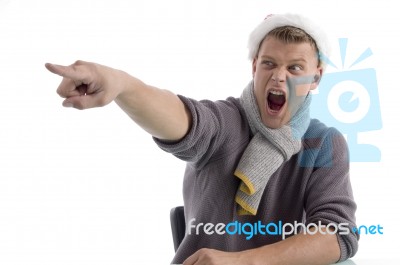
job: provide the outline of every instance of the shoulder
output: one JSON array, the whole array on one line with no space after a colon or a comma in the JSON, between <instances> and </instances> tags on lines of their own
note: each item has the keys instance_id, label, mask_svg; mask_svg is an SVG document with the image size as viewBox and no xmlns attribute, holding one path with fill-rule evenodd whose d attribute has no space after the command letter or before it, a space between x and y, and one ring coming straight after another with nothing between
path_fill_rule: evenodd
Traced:
<instances>
[{"instance_id":1,"label":"shoulder","mask_svg":"<svg viewBox=\"0 0 400 265\"><path fill-rule=\"evenodd\" d=\"M212 100L197 100L182 96L178 95L181 100L186 106L190 110L192 117L195 122L202 118L206 121L210 119L215 121L218 125L226 125L237 126L247 121L246 116L238 98L230 97L224 100L210 101Z\"/></svg>"},{"instance_id":2,"label":"shoulder","mask_svg":"<svg viewBox=\"0 0 400 265\"><path fill-rule=\"evenodd\" d=\"M212 108L214 108L221 112L222 114L230 116L239 115L240 115L244 114L244 110L242 107L238 98L230 97L226 98L228 99L222 100L213 101L207 100L201 100L200 103Z\"/></svg>"},{"instance_id":3,"label":"shoulder","mask_svg":"<svg viewBox=\"0 0 400 265\"><path fill-rule=\"evenodd\" d=\"M308 128L303 137L303 140L305 144L311 144L316 140L322 141L326 140L331 137L339 138L338 139L339 141L346 142L344 137L342 133L340 131L333 127L329 127L317 119L311 119L310 124Z\"/></svg>"},{"instance_id":4,"label":"shoulder","mask_svg":"<svg viewBox=\"0 0 400 265\"><path fill-rule=\"evenodd\" d=\"M345 163L349 160L349 155L347 143L342 133L334 127L329 127L317 119L312 119L309 127L303 137L303 146L300 154L303 165L311 166L332 166L332 163L337 163L337 161L341 161Z\"/></svg>"},{"instance_id":5,"label":"shoulder","mask_svg":"<svg viewBox=\"0 0 400 265\"><path fill-rule=\"evenodd\" d=\"M230 118L237 119L237 122L242 122L246 120L246 116L243 107L242 107L238 98L230 97L225 100L220 100L215 102L215 104L230 120Z\"/></svg>"},{"instance_id":6,"label":"shoulder","mask_svg":"<svg viewBox=\"0 0 400 265\"><path fill-rule=\"evenodd\" d=\"M187 97L181 95L177 95L183 103L190 109L195 108L207 108L213 110L223 111L227 111L231 113L232 111L236 112L243 112L243 109L238 98L230 97L224 100L220 100L214 101L206 99L202 100L198 100Z\"/></svg>"},{"instance_id":7,"label":"shoulder","mask_svg":"<svg viewBox=\"0 0 400 265\"><path fill-rule=\"evenodd\" d=\"M210 162L226 156L239 149L249 141L250 135L250 129L243 109L238 98L230 97L224 100L210 101L212 100L197 100L178 95L181 100L186 106L190 112L192 117L191 127L185 137L176 142L170 143L165 143L158 140L157 144L164 150L174 154L186 161L196 163L199 168Z\"/></svg>"}]
</instances>

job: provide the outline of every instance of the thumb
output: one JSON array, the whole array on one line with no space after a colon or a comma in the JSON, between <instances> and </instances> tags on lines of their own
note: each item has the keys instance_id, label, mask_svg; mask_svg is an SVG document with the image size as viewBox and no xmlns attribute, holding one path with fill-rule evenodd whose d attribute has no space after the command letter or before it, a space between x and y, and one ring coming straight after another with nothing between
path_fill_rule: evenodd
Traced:
<instances>
[{"instance_id":1,"label":"thumb","mask_svg":"<svg viewBox=\"0 0 400 265\"><path fill-rule=\"evenodd\" d=\"M111 102L111 101L106 100L104 93L104 91L103 91L95 93L75 96L73 96L68 98L64 100L63 105L65 107L72 107L80 110L97 107L101 107Z\"/></svg>"}]
</instances>

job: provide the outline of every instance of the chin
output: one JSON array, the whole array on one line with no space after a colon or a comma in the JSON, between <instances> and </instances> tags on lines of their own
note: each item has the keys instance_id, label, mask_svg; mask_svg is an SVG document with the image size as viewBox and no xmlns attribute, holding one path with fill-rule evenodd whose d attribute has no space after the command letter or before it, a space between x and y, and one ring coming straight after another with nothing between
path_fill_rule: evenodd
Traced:
<instances>
[{"instance_id":1,"label":"chin","mask_svg":"<svg viewBox=\"0 0 400 265\"><path fill-rule=\"evenodd\" d=\"M277 129L282 127L283 125L282 121L281 120L277 120L272 118L263 118L263 124L267 127L273 129Z\"/></svg>"}]
</instances>

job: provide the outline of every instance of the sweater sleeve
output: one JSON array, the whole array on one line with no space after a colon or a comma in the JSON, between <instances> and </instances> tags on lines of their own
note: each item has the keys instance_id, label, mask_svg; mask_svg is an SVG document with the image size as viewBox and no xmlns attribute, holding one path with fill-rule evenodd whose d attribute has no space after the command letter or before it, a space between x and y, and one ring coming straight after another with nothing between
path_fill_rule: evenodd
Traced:
<instances>
[{"instance_id":1,"label":"sweater sleeve","mask_svg":"<svg viewBox=\"0 0 400 265\"><path fill-rule=\"evenodd\" d=\"M339 229L336 233L341 252L339 261L343 261L354 256L357 251L358 247L359 234L354 233L353 229L356 225L355 210L356 212L356 204L354 200L349 174L349 154L347 144L340 132L330 127L324 137L319 139L317 144L319 147L317 152L313 152L314 168L313 172L308 181L305 199L306 221L307 224L312 223L318 224L319 222L324 225L335 224L340 228L340 223L348 229ZM315 140L313 145L315 146Z\"/></svg>"},{"instance_id":2,"label":"sweater sleeve","mask_svg":"<svg viewBox=\"0 0 400 265\"><path fill-rule=\"evenodd\" d=\"M157 145L163 150L172 154L180 159L190 163L194 163L197 167L201 167L211 160L216 159L239 144L244 141L243 137L238 137L245 131L249 131L248 125L243 116L237 99L233 98L214 102L207 100L198 101L179 95L179 97L191 113L192 119L191 127L185 137L178 141L171 142L153 138Z\"/></svg>"}]
</instances>

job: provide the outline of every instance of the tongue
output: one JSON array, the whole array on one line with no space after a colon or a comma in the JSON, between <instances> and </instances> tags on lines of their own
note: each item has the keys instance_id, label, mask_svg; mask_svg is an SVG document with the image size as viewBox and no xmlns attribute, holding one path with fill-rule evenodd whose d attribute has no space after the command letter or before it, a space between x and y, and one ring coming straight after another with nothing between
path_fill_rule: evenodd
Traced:
<instances>
[{"instance_id":1,"label":"tongue","mask_svg":"<svg viewBox=\"0 0 400 265\"><path fill-rule=\"evenodd\" d=\"M279 95L269 94L268 99L269 107L273 110L279 111L281 108L285 103L285 97L283 95Z\"/></svg>"}]
</instances>

